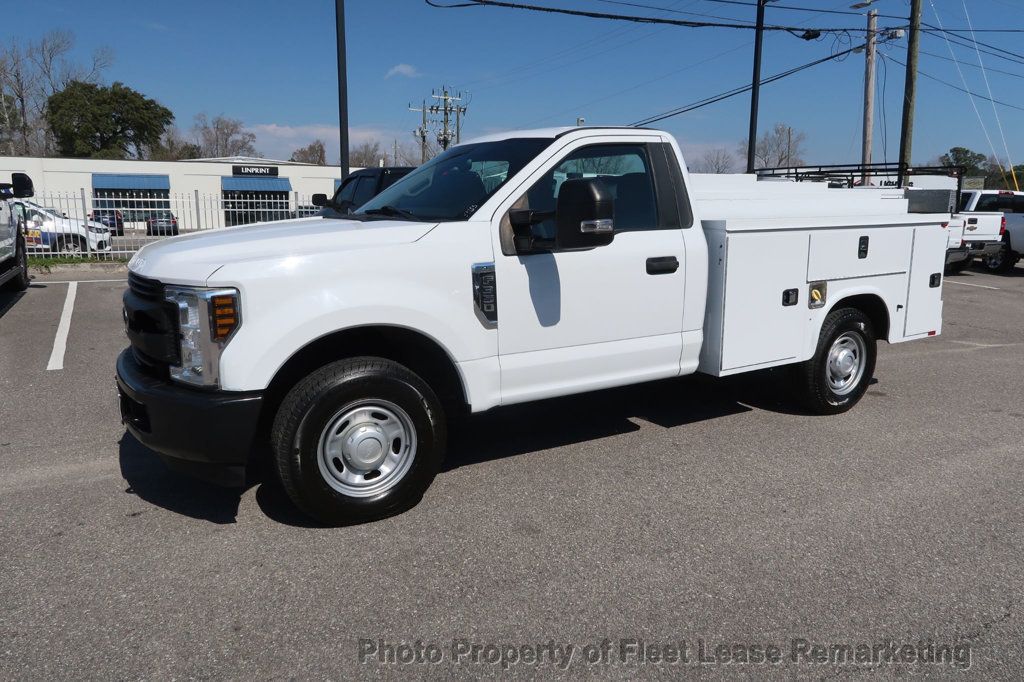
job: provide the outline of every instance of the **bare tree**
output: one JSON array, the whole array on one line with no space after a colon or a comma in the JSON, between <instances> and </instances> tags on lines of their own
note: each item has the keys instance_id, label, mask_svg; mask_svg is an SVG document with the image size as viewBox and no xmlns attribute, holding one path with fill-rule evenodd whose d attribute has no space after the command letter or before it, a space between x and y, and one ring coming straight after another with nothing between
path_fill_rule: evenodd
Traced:
<instances>
[{"instance_id":1,"label":"bare tree","mask_svg":"<svg viewBox=\"0 0 1024 682\"><path fill-rule=\"evenodd\" d=\"M379 165L380 161L386 157L386 154L382 151L380 141L371 139L363 142L353 147L350 147L349 158L350 165L356 167L371 167Z\"/></svg>"},{"instance_id":2,"label":"bare tree","mask_svg":"<svg viewBox=\"0 0 1024 682\"><path fill-rule=\"evenodd\" d=\"M804 164L803 156L806 139L805 133L796 130L784 123L776 123L771 129L765 132L759 137L755 146L755 166L762 168L787 167L798 166ZM747 142L745 138L740 144L740 155L745 158L747 153Z\"/></svg>"},{"instance_id":3,"label":"bare tree","mask_svg":"<svg viewBox=\"0 0 1024 682\"><path fill-rule=\"evenodd\" d=\"M735 157L727 148L716 148L706 151L695 167L696 172L714 174L724 174L733 172L735 165Z\"/></svg>"},{"instance_id":4,"label":"bare tree","mask_svg":"<svg viewBox=\"0 0 1024 682\"><path fill-rule=\"evenodd\" d=\"M100 48L93 53L90 63L85 65L74 62L69 58L74 46L74 35L67 31L51 31L36 41L23 44L15 40L0 50L0 127L4 128L3 141L6 152L11 154L46 155L54 149L43 117L48 98L61 91L72 81L94 84L100 83L103 71L112 64L112 54L109 48Z\"/></svg>"},{"instance_id":5,"label":"bare tree","mask_svg":"<svg viewBox=\"0 0 1024 682\"><path fill-rule=\"evenodd\" d=\"M161 160L165 161L200 158L203 154L199 144L184 137L176 127L170 126L165 131L161 137L159 144L147 150L146 158L152 160Z\"/></svg>"},{"instance_id":6,"label":"bare tree","mask_svg":"<svg viewBox=\"0 0 1024 682\"><path fill-rule=\"evenodd\" d=\"M196 115L193 130L203 156L213 158L240 156L260 156L254 146L256 138L255 134L245 129L242 121L219 115L210 120L205 113Z\"/></svg>"},{"instance_id":7,"label":"bare tree","mask_svg":"<svg viewBox=\"0 0 1024 682\"><path fill-rule=\"evenodd\" d=\"M326 150L324 140L316 139L308 145L295 150L291 155L290 160L294 162L308 163L318 165L326 165Z\"/></svg>"}]
</instances>

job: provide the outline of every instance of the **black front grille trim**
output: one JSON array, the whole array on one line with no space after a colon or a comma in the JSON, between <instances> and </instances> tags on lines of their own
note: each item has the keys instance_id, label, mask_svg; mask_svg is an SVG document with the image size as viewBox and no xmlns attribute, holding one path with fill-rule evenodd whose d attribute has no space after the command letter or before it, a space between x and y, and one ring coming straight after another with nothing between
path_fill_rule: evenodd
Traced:
<instances>
[{"instance_id":1,"label":"black front grille trim","mask_svg":"<svg viewBox=\"0 0 1024 682\"><path fill-rule=\"evenodd\" d=\"M129 271L128 280L129 289L142 298L153 300L162 300L164 295L164 285L157 280L146 278Z\"/></svg>"}]
</instances>

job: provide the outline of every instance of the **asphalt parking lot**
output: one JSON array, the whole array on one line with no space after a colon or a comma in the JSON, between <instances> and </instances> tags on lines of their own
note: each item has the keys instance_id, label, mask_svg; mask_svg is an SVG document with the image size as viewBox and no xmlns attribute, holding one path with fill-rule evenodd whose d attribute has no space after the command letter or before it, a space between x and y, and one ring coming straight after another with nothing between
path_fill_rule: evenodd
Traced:
<instances>
[{"instance_id":1,"label":"asphalt parking lot","mask_svg":"<svg viewBox=\"0 0 1024 682\"><path fill-rule=\"evenodd\" d=\"M259 483L243 492L219 489L171 473L120 427L113 381L114 357L125 344L120 315L121 281L78 282L60 369L50 369L68 292L67 275L40 276L23 296L0 295L0 679L476 677L507 672L517 676L825 676L871 671L877 674L967 674L1017 680L1024 665L1024 444L1024 337L1024 266L1005 277L972 271L946 280L943 336L923 342L881 347L875 383L859 407L839 417L809 417L787 403L773 374L720 382L689 378L506 409L473 418L457 432L447 466L419 505L403 515L373 524L334 529L312 527L294 512L273 483ZM970 657L951 662L813 662L809 645L876 645L953 646ZM773 645L783 652L780 663L703 662L725 643L733 660ZM620 660L620 645L634 639L662 653L660 661ZM417 644L439 647L439 662L396 662ZM669 645L687 652L687 661L667 662ZM586 646L597 645L598 662L588 663ZM601 642L608 638L610 654L601 661Z\"/></svg>"}]
</instances>

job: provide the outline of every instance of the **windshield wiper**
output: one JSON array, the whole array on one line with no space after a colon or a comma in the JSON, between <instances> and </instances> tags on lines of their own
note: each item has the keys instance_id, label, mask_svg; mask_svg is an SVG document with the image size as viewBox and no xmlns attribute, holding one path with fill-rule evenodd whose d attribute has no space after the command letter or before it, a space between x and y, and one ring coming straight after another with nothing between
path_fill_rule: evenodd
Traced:
<instances>
[{"instance_id":1,"label":"windshield wiper","mask_svg":"<svg viewBox=\"0 0 1024 682\"><path fill-rule=\"evenodd\" d=\"M370 215L379 215L403 218L409 220L418 221L422 220L418 216L408 211L389 205L385 205L378 208L369 209L362 211L363 214Z\"/></svg>"}]
</instances>

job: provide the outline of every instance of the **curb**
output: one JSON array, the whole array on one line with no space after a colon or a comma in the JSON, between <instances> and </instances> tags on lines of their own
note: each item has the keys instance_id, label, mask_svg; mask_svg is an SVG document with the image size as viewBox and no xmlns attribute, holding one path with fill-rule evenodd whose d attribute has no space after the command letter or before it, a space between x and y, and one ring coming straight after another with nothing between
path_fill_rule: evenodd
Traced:
<instances>
[{"instance_id":1,"label":"curb","mask_svg":"<svg viewBox=\"0 0 1024 682\"><path fill-rule=\"evenodd\" d=\"M115 272L127 272L127 263L119 262L112 262L108 263L98 262L91 263L71 264L37 265L33 265L29 267L31 274L40 274L98 272L108 273Z\"/></svg>"}]
</instances>

